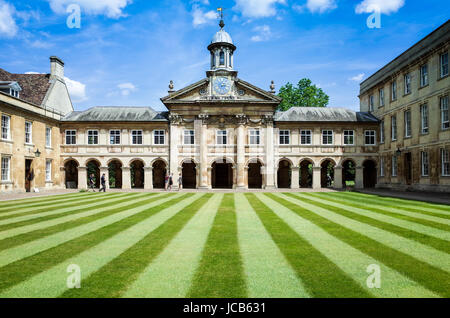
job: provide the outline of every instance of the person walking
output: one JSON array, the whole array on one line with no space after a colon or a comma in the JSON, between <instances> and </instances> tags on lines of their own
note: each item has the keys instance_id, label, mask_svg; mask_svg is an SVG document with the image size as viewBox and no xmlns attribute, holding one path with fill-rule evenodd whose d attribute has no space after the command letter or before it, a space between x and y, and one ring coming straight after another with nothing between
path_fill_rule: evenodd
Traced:
<instances>
[{"instance_id":1,"label":"person walking","mask_svg":"<svg viewBox=\"0 0 450 318\"><path fill-rule=\"evenodd\" d=\"M99 191L99 192L104 191L102 192L106 192L106 179L105 174L102 174L101 180L101 184L102 186L100 190Z\"/></svg>"},{"instance_id":2,"label":"person walking","mask_svg":"<svg viewBox=\"0 0 450 318\"><path fill-rule=\"evenodd\" d=\"M172 190L173 182L173 174L170 174L169 179L169 183L168 187L170 191Z\"/></svg>"},{"instance_id":3,"label":"person walking","mask_svg":"<svg viewBox=\"0 0 450 318\"><path fill-rule=\"evenodd\" d=\"M89 187L93 190L91 191L95 192L94 185L94 174L90 174L89 179Z\"/></svg>"},{"instance_id":4,"label":"person walking","mask_svg":"<svg viewBox=\"0 0 450 318\"><path fill-rule=\"evenodd\" d=\"M169 180L169 176L168 172L165 176L165 182L164 180L165 184L165 188L166 192L168 190Z\"/></svg>"},{"instance_id":5,"label":"person walking","mask_svg":"<svg viewBox=\"0 0 450 318\"><path fill-rule=\"evenodd\" d=\"M179 185L178 189L179 191L182 190L183 184L182 180L182 176L180 173L178 180L178 185Z\"/></svg>"}]
</instances>

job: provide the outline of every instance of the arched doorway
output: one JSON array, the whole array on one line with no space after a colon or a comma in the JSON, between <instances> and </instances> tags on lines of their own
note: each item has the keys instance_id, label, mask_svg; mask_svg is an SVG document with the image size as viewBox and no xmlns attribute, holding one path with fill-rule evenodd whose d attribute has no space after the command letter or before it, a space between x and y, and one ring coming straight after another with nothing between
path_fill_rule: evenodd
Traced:
<instances>
[{"instance_id":1,"label":"arched doorway","mask_svg":"<svg viewBox=\"0 0 450 318\"><path fill-rule=\"evenodd\" d=\"M371 160L366 160L363 164L363 178L364 188L373 188L376 186L377 180L377 170L375 161Z\"/></svg>"},{"instance_id":2,"label":"arched doorway","mask_svg":"<svg viewBox=\"0 0 450 318\"><path fill-rule=\"evenodd\" d=\"M87 177L88 187L90 187L89 180L89 179L92 174L94 182L94 187L96 188L100 188L100 163L96 160L91 160L86 163L87 170Z\"/></svg>"},{"instance_id":3,"label":"arched doorway","mask_svg":"<svg viewBox=\"0 0 450 318\"><path fill-rule=\"evenodd\" d=\"M327 159L322 162L321 167L321 187L323 188L332 187L334 182L334 168L335 164L334 161L330 160L331 159Z\"/></svg>"},{"instance_id":4,"label":"arched doorway","mask_svg":"<svg viewBox=\"0 0 450 318\"><path fill-rule=\"evenodd\" d=\"M164 189L165 187L165 176L167 172L167 170L166 163L162 160L157 160L152 164L153 170L153 188L158 189ZM175 179L174 182L176 181Z\"/></svg>"},{"instance_id":5,"label":"arched doorway","mask_svg":"<svg viewBox=\"0 0 450 318\"><path fill-rule=\"evenodd\" d=\"M232 164L227 162L226 159L222 161L217 161L212 164L212 169L211 182L212 188L229 189L233 188L233 173Z\"/></svg>"},{"instance_id":6,"label":"arched doorway","mask_svg":"<svg viewBox=\"0 0 450 318\"><path fill-rule=\"evenodd\" d=\"M354 187L355 183L356 167L355 161L348 159L343 162L342 167L342 177L343 187Z\"/></svg>"},{"instance_id":7,"label":"arched doorway","mask_svg":"<svg viewBox=\"0 0 450 318\"><path fill-rule=\"evenodd\" d=\"M77 189L78 187L78 163L74 160L69 160L64 164L65 178L65 184L67 189Z\"/></svg>"},{"instance_id":8,"label":"arched doorway","mask_svg":"<svg viewBox=\"0 0 450 318\"><path fill-rule=\"evenodd\" d=\"M248 167L248 188L251 189L261 189L263 184L263 179L261 171L262 170L262 166L261 161L257 160L255 161L249 162Z\"/></svg>"},{"instance_id":9,"label":"arched doorway","mask_svg":"<svg viewBox=\"0 0 450 318\"><path fill-rule=\"evenodd\" d=\"M182 185L183 189L196 189L197 183L197 173L196 164L191 160L189 160L182 163Z\"/></svg>"},{"instance_id":10,"label":"arched doorway","mask_svg":"<svg viewBox=\"0 0 450 318\"><path fill-rule=\"evenodd\" d=\"M301 188L312 188L313 178L313 162L309 160L302 160L300 164L300 184Z\"/></svg>"},{"instance_id":11,"label":"arched doorway","mask_svg":"<svg viewBox=\"0 0 450 318\"><path fill-rule=\"evenodd\" d=\"M279 163L277 175L277 182L278 188L290 188L291 186L291 165L289 161L284 159L279 162Z\"/></svg>"},{"instance_id":12,"label":"arched doorway","mask_svg":"<svg viewBox=\"0 0 450 318\"><path fill-rule=\"evenodd\" d=\"M115 189L121 189L122 187L122 163L118 160L111 160L108 165L109 183L110 188Z\"/></svg>"},{"instance_id":13,"label":"arched doorway","mask_svg":"<svg viewBox=\"0 0 450 318\"><path fill-rule=\"evenodd\" d=\"M144 164L145 163L140 160L135 160L131 162L130 167L131 187L139 189L140 188L144 188Z\"/></svg>"}]
</instances>

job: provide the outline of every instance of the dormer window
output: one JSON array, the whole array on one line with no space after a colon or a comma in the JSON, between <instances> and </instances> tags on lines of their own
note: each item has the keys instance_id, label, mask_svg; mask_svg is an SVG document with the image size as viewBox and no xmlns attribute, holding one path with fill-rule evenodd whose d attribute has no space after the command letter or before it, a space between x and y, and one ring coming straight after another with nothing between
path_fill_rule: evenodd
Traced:
<instances>
[{"instance_id":1,"label":"dormer window","mask_svg":"<svg viewBox=\"0 0 450 318\"><path fill-rule=\"evenodd\" d=\"M8 94L14 97L19 98L20 94L20 92L22 89L18 83L16 82L8 81L4 81L6 82L0 82L0 91L4 93Z\"/></svg>"},{"instance_id":2,"label":"dormer window","mask_svg":"<svg viewBox=\"0 0 450 318\"><path fill-rule=\"evenodd\" d=\"M225 54L222 50L220 53L220 66L225 66Z\"/></svg>"}]
</instances>

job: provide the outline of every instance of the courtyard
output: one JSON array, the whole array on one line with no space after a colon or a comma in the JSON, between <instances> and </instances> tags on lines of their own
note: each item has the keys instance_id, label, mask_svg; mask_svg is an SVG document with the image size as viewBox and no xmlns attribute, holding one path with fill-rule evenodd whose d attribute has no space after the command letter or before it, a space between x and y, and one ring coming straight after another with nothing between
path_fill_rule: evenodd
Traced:
<instances>
[{"instance_id":1,"label":"courtyard","mask_svg":"<svg viewBox=\"0 0 450 318\"><path fill-rule=\"evenodd\" d=\"M70 193L0 202L0 297L46 297L51 298L96 297L235 298L384 297L450 297L450 206L354 192L248 192L231 193L213 192L119 192L105 193ZM78 271L81 280L70 285Z\"/></svg>"}]
</instances>

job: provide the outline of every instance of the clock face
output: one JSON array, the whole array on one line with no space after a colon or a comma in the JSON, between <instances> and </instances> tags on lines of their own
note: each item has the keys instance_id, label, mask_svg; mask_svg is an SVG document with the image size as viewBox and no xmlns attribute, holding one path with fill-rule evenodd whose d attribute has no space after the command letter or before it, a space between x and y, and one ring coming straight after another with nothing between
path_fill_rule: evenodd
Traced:
<instances>
[{"instance_id":1,"label":"clock face","mask_svg":"<svg viewBox=\"0 0 450 318\"><path fill-rule=\"evenodd\" d=\"M213 87L215 92L218 94L223 95L227 94L230 90L231 88L231 84L229 80L225 77L219 77L214 80L214 82Z\"/></svg>"}]
</instances>

